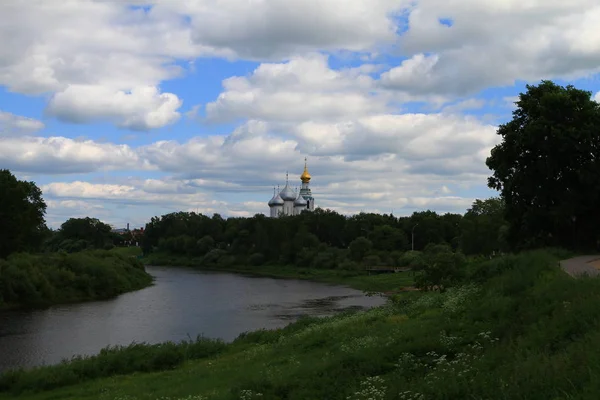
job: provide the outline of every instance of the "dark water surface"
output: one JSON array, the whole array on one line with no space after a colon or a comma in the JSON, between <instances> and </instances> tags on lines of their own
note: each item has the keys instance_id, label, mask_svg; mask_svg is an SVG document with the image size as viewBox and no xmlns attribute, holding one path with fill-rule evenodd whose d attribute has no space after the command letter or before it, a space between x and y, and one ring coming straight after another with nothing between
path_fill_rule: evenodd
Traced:
<instances>
[{"instance_id":1,"label":"dark water surface","mask_svg":"<svg viewBox=\"0 0 600 400\"><path fill-rule=\"evenodd\" d=\"M188 269L168 267L147 267L147 271L156 277L154 286L135 292L124 294L112 300L55 306L49 309L32 311L0 311L0 371L14 368L56 363L77 354L94 354L107 345L127 345L135 341L153 343L184 340L199 335L231 341L242 332L264 328L280 328L304 315L331 315L342 310L367 308L383 304L385 300L379 296L368 297L361 292L350 288L306 281L250 277L235 274L202 272Z\"/></svg>"}]
</instances>

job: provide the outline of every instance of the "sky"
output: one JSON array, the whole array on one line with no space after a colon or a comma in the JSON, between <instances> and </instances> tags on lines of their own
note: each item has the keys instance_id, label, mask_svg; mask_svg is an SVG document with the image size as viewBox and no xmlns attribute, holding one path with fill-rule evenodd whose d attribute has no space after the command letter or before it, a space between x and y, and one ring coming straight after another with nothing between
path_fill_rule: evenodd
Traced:
<instances>
[{"instance_id":1,"label":"sky","mask_svg":"<svg viewBox=\"0 0 600 400\"><path fill-rule=\"evenodd\" d=\"M345 214L361 212L391 213L400 216L423 210L464 213L475 199L497 195L487 187L486 158L500 139L496 126L510 120L518 94L545 78L587 90L600 101L600 3L596 0L285 0L61 0L1 0L0 9L0 169L10 169L18 178L34 181L42 190L47 206L47 225L57 229L67 218L91 216L118 227L141 227L152 217L176 211L190 211L227 216L266 214L274 186L283 186L289 170L291 186L298 187L306 156L316 205Z\"/></svg>"}]
</instances>

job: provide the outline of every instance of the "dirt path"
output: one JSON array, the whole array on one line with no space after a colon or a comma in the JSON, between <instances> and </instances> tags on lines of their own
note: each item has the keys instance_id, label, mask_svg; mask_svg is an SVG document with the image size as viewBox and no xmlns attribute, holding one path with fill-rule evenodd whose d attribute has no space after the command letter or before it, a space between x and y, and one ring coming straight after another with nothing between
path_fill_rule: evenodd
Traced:
<instances>
[{"instance_id":1,"label":"dirt path","mask_svg":"<svg viewBox=\"0 0 600 400\"><path fill-rule=\"evenodd\" d=\"M588 255L586 256L580 256L560 261L559 263L562 268L570 275L574 277L580 276L586 274L590 276L595 276L600 275L600 255Z\"/></svg>"}]
</instances>

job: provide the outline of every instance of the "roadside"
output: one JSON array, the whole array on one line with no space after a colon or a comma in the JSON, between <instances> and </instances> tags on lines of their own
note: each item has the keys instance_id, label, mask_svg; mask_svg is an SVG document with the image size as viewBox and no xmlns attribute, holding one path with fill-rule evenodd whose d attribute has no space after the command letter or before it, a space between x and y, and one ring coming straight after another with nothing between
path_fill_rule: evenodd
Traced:
<instances>
[{"instance_id":1,"label":"roadside","mask_svg":"<svg viewBox=\"0 0 600 400\"><path fill-rule=\"evenodd\" d=\"M600 274L600 255L586 255L584 256L579 256L564 260L559 261L559 264L564 271L573 277L577 277L585 275L592 276L596 276Z\"/></svg>"}]
</instances>

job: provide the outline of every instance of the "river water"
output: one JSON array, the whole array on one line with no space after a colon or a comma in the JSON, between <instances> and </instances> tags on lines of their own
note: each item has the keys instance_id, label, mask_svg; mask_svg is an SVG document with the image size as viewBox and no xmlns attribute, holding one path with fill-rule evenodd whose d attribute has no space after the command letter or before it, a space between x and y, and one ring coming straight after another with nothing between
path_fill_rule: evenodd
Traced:
<instances>
[{"instance_id":1,"label":"river water","mask_svg":"<svg viewBox=\"0 0 600 400\"><path fill-rule=\"evenodd\" d=\"M0 311L0 372L9 369L55 363L78 354L95 354L108 345L127 345L133 342L157 343L167 341L180 341L201 335L230 341L245 331L283 327L303 315L326 316L347 309L363 309L384 304L385 300L378 296L369 297L354 289L309 281L252 277L227 273L212 273L172 267L145 267L155 278L155 285L142 290L125 294L110 300L55 306L45 310L25 311Z\"/></svg>"}]
</instances>

